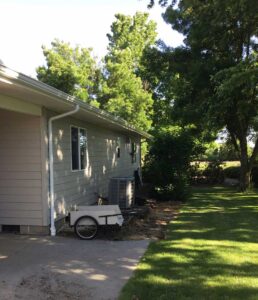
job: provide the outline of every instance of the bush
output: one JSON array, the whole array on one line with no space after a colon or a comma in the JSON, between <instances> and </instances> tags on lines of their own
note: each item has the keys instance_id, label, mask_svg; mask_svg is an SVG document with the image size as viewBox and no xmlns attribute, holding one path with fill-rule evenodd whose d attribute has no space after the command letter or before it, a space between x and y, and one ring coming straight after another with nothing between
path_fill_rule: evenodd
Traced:
<instances>
[{"instance_id":1,"label":"bush","mask_svg":"<svg viewBox=\"0 0 258 300\"><path fill-rule=\"evenodd\" d=\"M151 144L149 153L146 157L143 173L144 182L145 181L152 183L154 195L159 199L167 200L171 199L176 200L186 200L189 194L189 174L191 157L197 150L198 147L195 142L190 130L179 128L181 127L169 127L167 128L163 128L155 134L155 137Z\"/></svg>"},{"instance_id":2,"label":"bush","mask_svg":"<svg viewBox=\"0 0 258 300\"><path fill-rule=\"evenodd\" d=\"M221 166L221 162L219 161L208 161L210 162L205 162L205 165L202 161L202 166L206 166L203 168L201 168L200 163L195 162L197 163L192 164L191 169L191 182L194 184L210 184L223 183L224 179L224 174L223 169Z\"/></svg>"},{"instance_id":3,"label":"bush","mask_svg":"<svg viewBox=\"0 0 258 300\"><path fill-rule=\"evenodd\" d=\"M224 169L224 176L228 178L237 179L241 178L240 177L240 166L230 166L232 167L228 167Z\"/></svg>"},{"instance_id":4,"label":"bush","mask_svg":"<svg viewBox=\"0 0 258 300\"><path fill-rule=\"evenodd\" d=\"M190 192L190 188L189 184L188 179L186 176L182 176L179 178L174 178L174 182L165 186L154 187L153 194L154 197L158 200L164 200L162 201L172 200L185 201L189 196Z\"/></svg>"},{"instance_id":5,"label":"bush","mask_svg":"<svg viewBox=\"0 0 258 300\"><path fill-rule=\"evenodd\" d=\"M258 187L258 166L254 166L252 169L251 176L251 182L253 183L254 187Z\"/></svg>"},{"instance_id":6,"label":"bush","mask_svg":"<svg viewBox=\"0 0 258 300\"><path fill-rule=\"evenodd\" d=\"M203 171L203 175L206 177L207 183L211 184L222 183L223 183L224 179L224 174L223 169L221 166L221 162L219 161L213 161L208 164L207 168Z\"/></svg>"}]
</instances>

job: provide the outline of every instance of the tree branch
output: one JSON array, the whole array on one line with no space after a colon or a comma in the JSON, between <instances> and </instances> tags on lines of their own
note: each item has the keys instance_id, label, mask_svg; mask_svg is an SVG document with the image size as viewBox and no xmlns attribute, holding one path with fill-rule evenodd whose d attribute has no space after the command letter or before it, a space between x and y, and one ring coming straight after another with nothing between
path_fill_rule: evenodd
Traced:
<instances>
[{"instance_id":1,"label":"tree branch","mask_svg":"<svg viewBox=\"0 0 258 300\"><path fill-rule=\"evenodd\" d=\"M237 140L234 134L228 129L232 143L237 153L239 160L240 158L240 149L238 143L237 145Z\"/></svg>"}]
</instances>

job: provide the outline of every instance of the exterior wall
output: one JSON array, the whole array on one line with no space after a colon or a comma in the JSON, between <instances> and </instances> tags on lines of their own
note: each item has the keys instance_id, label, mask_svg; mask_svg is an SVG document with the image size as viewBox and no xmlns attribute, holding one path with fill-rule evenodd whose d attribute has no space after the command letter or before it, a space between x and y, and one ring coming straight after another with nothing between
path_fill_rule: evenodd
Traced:
<instances>
[{"instance_id":1,"label":"exterior wall","mask_svg":"<svg viewBox=\"0 0 258 300\"><path fill-rule=\"evenodd\" d=\"M40 226L47 225L43 223L42 203L42 181L43 183L42 172L41 135L41 125L42 117L25 114L0 109L0 199L0 225L33 225Z\"/></svg>"},{"instance_id":2,"label":"exterior wall","mask_svg":"<svg viewBox=\"0 0 258 300\"><path fill-rule=\"evenodd\" d=\"M97 201L96 193L107 196L109 179L115 176L132 176L134 171L140 166L140 139L127 136L71 118L64 118L53 123L54 149L54 164L55 200L57 213L57 219L67 214L69 210L79 204L91 204ZM52 113L43 110L42 116L25 113L20 113L0 108L0 225L20 225L21 232L30 233L48 232L49 219L48 178L47 119ZM71 125L85 128L87 133L87 166L85 170L77 171L71 171L71 150L70 129ZM137 143L136 163L132 163L130 139ZM120 158L116 158L117 141L120 137Z\"/></svg>"},{"instance_id":3,"label":"exterior wall","mask_svg":"<svg viewBox=\"0 0 258 300\"><path fill-rule=\"evenodd\" d=\"M129 139L125 135L114 132L114 131L91 125L72 118L65 118L53 122L54 152L54 164L55 198L57 218L64 216L72 208L79 204L87 205L96 202L97 198L95 192L104 196L108 196L108 190L109 178L117 176L133 176L133 172L140 166L140 139L131 137L131 141L137 142L136 162L132 164L132 158L130 154L132 146L128 143ZM87 137L87 165L85 170L77 171L72 171L71 162L71 146L70 127L73 125L86 129ZM120 138L120 158L117 158L116 152L117 142L117 138Z\"/></svg>"}]
</instances>

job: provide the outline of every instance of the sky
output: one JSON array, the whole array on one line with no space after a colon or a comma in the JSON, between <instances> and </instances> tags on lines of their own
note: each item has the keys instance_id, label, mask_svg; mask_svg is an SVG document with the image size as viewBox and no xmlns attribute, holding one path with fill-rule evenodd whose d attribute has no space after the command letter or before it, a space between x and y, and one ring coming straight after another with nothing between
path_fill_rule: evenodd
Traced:
<instances>
[{"instance_id":1,"label":"sky","mask_svg":"<svg viewBox=\"0 0 258 300\"><path fill-rule=\"evenodd\" d=\"M0 59L5 65L14 70L36 78L35 70L37 66L41 65L45 62L41 47L43 45L50 47L51 41L57 38L66 42L70 42L72 46L78 45L82 47L92 47L94 55L100 58L105 55L108 42L106 34L110 32L110 26L115 19L114 14L119 13L129 15L133 15L138 11L145 11L150 13L150 19L157 21L158 38L162 39L167 45L174 46L181 44L183 39L181 35L171 29L171 27L164 22L161 15L164 10L157 5L149 11L147 8L148 0L0 0L0 9L1 13L0 22L1 33L0 38Z\"/></svg>"}]
</instances>

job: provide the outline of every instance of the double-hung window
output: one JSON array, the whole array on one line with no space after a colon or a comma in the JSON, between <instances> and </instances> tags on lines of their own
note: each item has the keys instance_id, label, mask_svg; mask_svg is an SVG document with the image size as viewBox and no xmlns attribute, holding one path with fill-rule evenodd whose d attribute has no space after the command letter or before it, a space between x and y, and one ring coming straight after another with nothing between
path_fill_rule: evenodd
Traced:
<instances>
[{"instance_id":1,"label":"double-hung window","mask_svg":"<svg viewBox=\"0 0 258 300\"><path fill-rule=\"evenodd\" d=\"M71 145L72 165L72 169L73 171L78 170L82 170L86 168L86 149L87 143L86 130L78 127L72 126L71 129Z\"/></svg>"}]
</instances>

